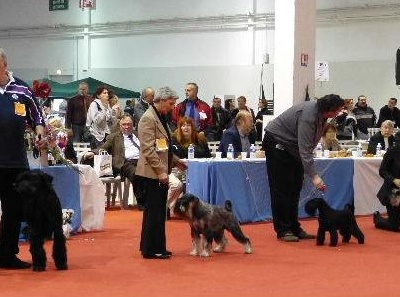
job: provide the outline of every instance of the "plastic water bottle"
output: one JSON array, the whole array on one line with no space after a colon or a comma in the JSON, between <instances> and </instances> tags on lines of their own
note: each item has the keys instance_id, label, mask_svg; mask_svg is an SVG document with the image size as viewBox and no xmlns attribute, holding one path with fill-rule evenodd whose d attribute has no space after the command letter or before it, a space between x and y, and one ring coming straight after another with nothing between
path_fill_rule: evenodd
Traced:
<instances>
[{"instance_id":1,"label":"plastic water bottle","mask_svg":"<svg viewBox=\"0 0 400 297\"><path fill-rule=\"evenodd\" d=\"M192 159L196 158L194 156L194 145L192 144L190 144L188 148L188 159Z\"/></svg>"},{"instance_id":2,"label":"plastic water bottle","mask_svg":"<svg viewBox=\"0 0 400 297\"><path fill-rule=\"evenodd\" d=\"M362 146L360 142L357 147L357 155L358 157L362 157Z\"/></svg>"},{"instance_id":3,"label":"plastic water bottle","mask_svg":"<svg viewBox=\"0 0 400 297\"><path fill-rule=\"evenodd\" d=\"M323 152L322 145L321 143L318 143L316 147L315 154L315 155L317 158L321 158L323 156Z\"/></svg>"},{"instance_id":4,"label":"plastic water bottle","mask_svg":"<svg viewBox=\"0 0 400 297\"><path fill-rule=\"evenodd\" d=\"M227 159L234 159L234 149L232 144L230 144L228 145L227 154Z\"/></svg>"},{"instance_id":5,"label":"plastic water bottle","mask_svg":"<svg viewBox=\"0 0 400 297\"><path fill-rule=\"evenodd\" d=\"M381 157L381 153L382 147L381 143L378 143L376 149L376 157Z\"/></svg>"},{"instance_id":6,"label":"plastic water bottle","mask_svg":"<svg viewBox=\"0 0 400 297\"><path fill-rule=\"evenodd\" d=\"M256 148L254 144L251 144L250 149L250 157L251 159L256 158Z\"/></svg>"}]
</instances>

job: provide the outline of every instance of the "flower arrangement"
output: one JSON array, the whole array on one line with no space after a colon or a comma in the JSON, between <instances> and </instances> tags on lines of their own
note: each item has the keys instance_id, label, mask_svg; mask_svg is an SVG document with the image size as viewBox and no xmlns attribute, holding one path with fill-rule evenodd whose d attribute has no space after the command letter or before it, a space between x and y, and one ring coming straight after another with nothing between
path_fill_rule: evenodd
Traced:
<instances>
[{"instance_id":1,"label":"flower arrangement","mask_svg":"<svg viewBox=\"0 0 400 297\"><path fill-rule=\"evenodd\" d=\"M68 136L67 132L68 130L61 126L61 122L57 119L53 119L46 125L47 145L47 150L56 163L61 163L65 165L73 165L72 161L65 159L64 154L64 150L67 145L68 141Z\"/></svg>"},{"instance_id":2,"label":"flower arrangement","mask_svg":"<svg viewBox=\"0 0 400 297\"><path fill-rule=\"evenodd\" d=\"M45 128L46 130L46 147L40 151L34 146L33 152L34 157L38 158L40 154L44 154L47 158L49 165L62 164L67 166L79 172L78 168L73 166L73 162L70 160L65 158L64 154L64 150L67 145L68 141L68 129L63 128L60 124L62 123L57 119L53 119L53 121L49 121Z\"/></svg>"},{"instance_id":3,"label":"flower arrangement","mask_svg":"<svg viewBox=\"0 0 400 297\"><path fill-rule=\"evenodd\" d=\"M61 120L56 118L54 118L47 121L45 129L46 133L46 144L45 148L39 151L35 146L33 150L35 159L41 154L45 155L43 157L47 156L48 162L52 164L49 165L58 164L63 164L79 172L79 168L72 166L73 162L65 158L64 151L67 145L69 137L69 130L63 127ZM49 83L36 80L33 82L32 89L36 97L39 99L42 106L48 99L51 93L51 87Z\"/></svg>"}]
</instances>

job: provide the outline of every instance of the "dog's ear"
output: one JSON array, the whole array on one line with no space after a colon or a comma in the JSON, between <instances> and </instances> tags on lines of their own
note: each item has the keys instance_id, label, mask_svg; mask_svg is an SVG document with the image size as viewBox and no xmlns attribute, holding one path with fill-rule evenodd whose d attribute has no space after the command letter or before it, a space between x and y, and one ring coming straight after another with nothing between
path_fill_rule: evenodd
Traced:
<instances>
[{"instance_id":1,"label":"dog's ear","mask_svg":"<svg viewBox=\"0 0 400 297\"><path fill-rule=\"evenodd\" d=\"M232 202L230 200L226 200L224 205L225 209L226 210L230 212L232 212Z\"/></svg>"}]
</instances>

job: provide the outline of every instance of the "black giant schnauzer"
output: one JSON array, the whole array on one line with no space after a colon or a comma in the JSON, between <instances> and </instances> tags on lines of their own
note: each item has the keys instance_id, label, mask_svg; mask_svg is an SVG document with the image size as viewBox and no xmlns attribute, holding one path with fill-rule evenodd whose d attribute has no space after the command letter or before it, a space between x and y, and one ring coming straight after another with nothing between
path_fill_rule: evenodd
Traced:
<instances>
[{"instance_id":1,"label":"black giant schnauzer","mask_svg":"<svg viewBox=\"0 0 400 297\"><path fill-rule=\"evenodd\" d=\"M61 205L59 199L52 186L52 176L39 170L27 171L19 175L15 183L15 187L17 191L23 198L24 214L24 218L28 225L30 230L29 234L30 250L32 256L33 268L34 271L42 271L46 270L46 264L47 260L45 250L43 246L46 238L53 236L53 250L52 255L58 270L68 270L67 260L66 239L63 233L63 218Z\"/></svg>"},{"instance_id":2,"label":"black giant schnauzer","mask_svg":"<svg viewBox=\"0 0 400 297\"><path fill-rule=\"evenodd\" d=\"M308 201L305 205L305 210L310 216L314 216L317 209L319 214L318 219L319 226L316 240L318 245L323 245L325 240L325 232L330 232L330 246L334 247L337 246L338 240L338 230L343 237L342 241L348 243L352 235L357 239L359 244L364 244L364 236L357 224L351 205L347 204L343 210L336 210L330 207L324 199L320 198L315 198Z\"/></svg>"}]
</instances>

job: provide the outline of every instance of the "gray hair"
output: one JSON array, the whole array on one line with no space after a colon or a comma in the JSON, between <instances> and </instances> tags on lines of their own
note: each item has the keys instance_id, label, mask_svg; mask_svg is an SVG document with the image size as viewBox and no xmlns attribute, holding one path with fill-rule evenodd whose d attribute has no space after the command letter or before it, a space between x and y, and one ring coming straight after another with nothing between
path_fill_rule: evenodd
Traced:
<instances>
[{"instance_id":1,"label":"gray hair","mask_svg":"<svg viewBox=\"0 0 400 297\"><path fill-rule=\"evenodd\" d=\"M151 87L147 87L143 89L141 93L140 99L143 99L147 97L148 93L153 92L154 92L153 88Z\"/></svg>"},{"instance_id":2,"label":"gray hair","mask_svg":"<svg viewBox=\"0 0 400 297\"><path fill-rule=\"evenodd\" d=\"M80 84L79 82L79 87L84 86L86 86L89 90L89 84L86 82L81 82Z\"/></svg>"},{"instance_id":3,"label":"gray hair","mask_svg":"<svg viewBox=\"0 0 400 297\"><path fill-rule=\"evenodd\" d=\"M198 91L198 85L197 84L193 82L190 82L185 85L193 85L191 86L195 87L197 93Z\"/></svg>"},{"instance_id":4,"label":"gray hair","mask_svg":"<svg viewBox=\"0 0 400 297\"><path fill-rule=\"evenodd\" d=\"M5 62L7 62L7 59L5 51L3 48L0 48L0 58Z\"/></svg>"},{"instance_id":5,"label":"gray hair","mask_svg":"<svg viewBox=\"0 0 400 297\"><path fill-rule=\"evenodd\" d=\"M177 100L179 97L176 92L169 87L165 86L167 87L162 87L158 89L155 93L154 101L152 101L156 103L159 102L160 100L175 99Z\"/></svg>"},{"instance_id":6,"label":"gray hair","mask_svg":"<svg viewBox=\"0 0 400 297\"><path fill-rule=\"evenodd\" d=\"M386 126L391 127L389 128L394 128L394 122L390 120L386 120L381 123L381 127Z\"/></svg>"}]
</instances>

